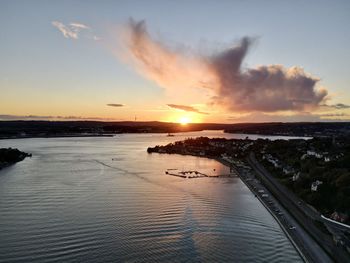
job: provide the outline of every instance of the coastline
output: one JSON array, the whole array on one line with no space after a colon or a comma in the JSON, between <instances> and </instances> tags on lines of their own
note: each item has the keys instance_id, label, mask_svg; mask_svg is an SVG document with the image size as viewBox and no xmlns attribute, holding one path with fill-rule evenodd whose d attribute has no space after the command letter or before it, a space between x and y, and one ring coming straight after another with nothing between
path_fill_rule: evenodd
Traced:
<instances>
[{"instance_id":1,"label":"coastline","mask_svg":"<svg viewBox=\"0 0 350 263\"><path fill-rule=\"evenodd\" d=\"M32 157L32 154L31 154L24 152L21 151L17 149L7 148L0 148L0 170L4 168L8 167L22 161L27 157Z\"/></svg>"},{"instance_id":2,"label":"coastline","mask_svg":"<svg viewBox=\"0 0 350 263\"><path fill-rule=\"evenodd\" d=\"M267 202L267 200L273 199L273 205L279 207L278 211L283 210L284 215L289 215L288 218L293 218L291 214L287 210L283 208L282 204L276 199L273 196L267 188L261 185L260 181L254 175L250 173L250 178L246 178L249 176L243 176L244 171L243 173L242 169L238 169L237 166L221 158L217 158L208 156L200 156L193 154L187 154L175 153L181 155L189 155L197 157L210 159L215 160L225 166L229 168L234 168L237 174L240 179L271 215L275 219L278 224L298 253L303 261L308 263L311 262L325 263L329 263L333 262L320 246L316 249L323 251L322 256L315 256L315 253L310 253L307 247L303 247L303 245L305 240L297 240L294 234L288 231L288 225L297 226L300 230L302 227L299 223L294 220L283 222L282 221L271 208ZM263 199L261 195L258 191L257 184L259 187L264 189L264 193L269 195L270 199ZM307 237L314 242L315 242L310 235L307 234ZM260 182L253 183L253 178Z\"/></svg>"},{"instance_id":3,"label":"coastline","mask_svg":"<svg viewBox=\"0 0 350 263\"><path fill-rule=\"evenodd\" d=\"M271 193L266 187L262 185L259 179L257 179L249 170L249 175L243 168L239 168L235 165L221 158L215 158L208 156L200 156L190 154L190 155L203 158L213 159L228 167L232 167L235 169L238 176L241 180L256 197L273 217L279 225L285 234L297 251L302 259L306 262L329 263L334 262L333 260L299 223L292 215ZM267 194L269 198L263 198L262 193L259 193L259 190L264 190L263 194ZM282 218L277 214L282 213ZM288 229L288 227L292 227L292 229ZM189 155L187 154L179 154L182 155ZM268 201L271 202L269 205Z\"/></svg>"},{"instance_id":4,"label":"coastline","mask_svg":"<svg viewBox=\"0 0 350 263\"><path fill-rule=\"evenodd\" d=\"M302 259L306 262L333 262L333 260L324 252L322 248L318 246L317 242L307 233L303 238L297 239L295 234L288 231L288 226L297 226L299 229L299 231L303 229L301 225L295 220L293 218L289 211L285 209L281 203L276 199L273 196L267 188L261 185L260 181L254 175L250 173L250 176L243 176L243 170L237 168L237 166L221 158L215 158L208 156L200 156L193 154L186 154L176 153L182 155L189 155L202 158L212 159L217 161L229 168L233 167L236 171L236 173L240 179L248 188L251 192L260 202L267 210L277 222L285 234L297 251ZM284 218L288 215L288 221L282 222L281 218L274 212L267 202L267 201L273 198L273 206L278 207L278 211L283 210ZM302 246L306 243L310 243L310 241L314 243L313 248L324 253L310 253L310 246L309 248ZM264 194L269 194L269 199L263 199L261 195L258 191L259 190L257 185L264 190ZM305 238L309 238L308 242L305 242ZM253 179L259 182L254 183Z\"/></svg>"},{"instance_id":5,"label":"coastline","mask_svg":"<svg viewBox=\"0 0 350 263\"><path fill-rule=\"evenodd\" d=\"M237 167L235 167L237 174L240 179L255 196L266 209L274 218L279 225L282 230L290 241L301 257L304 261L305 262L314 262L306 256L306 251L302 251L301 245L296 242L290 234L285 226L278 217L272 210L268 205L264 199L260 196L259 192L255 189L254 189L253 185L249 183L243 175L242 177L241 171L238 171ZM219 158L215 159L218 161L222 164L228 167L230 167L233 165L228 162ZM272 193L268 192L269 196L270 195Z\"/></svg>"},{"instance_id":6,"label":"coastline","mask_svg":"<svg viewBox=\"0 0 350 263\"><path fill-rule=\"evenodd\" d=\"M220 158L216 158L221 164L228 166L233 166L236 170L239 177L243 182L259 200L272 215L295 247L305 262L335 262L330 256L297 220L292 214L271 192L251 171L248 171L243 168L237 168L237 166L227 161ZM251 170L253 168L249 166ZM262 190L264 192L258 192ZM269 195L267 197L263 195Z\"/></svg>"},{"instance_id":7,"label":"coastline","mask_svg":"<svg viewBox=\"0 0 350 263\"><path fill-rule=\"evenodd\" d=\"M214 159L225 165L230 167L232 171L238 170L237 174L241 179L275 217L279 223L283 225L285 230L293 240L308 261L315 262L349 262L349 249L347 235L348 228L344 226L324 219L319 212L311 207L292 192L282 185L256 160L254 151L259 152L261 147L266 147L265 141L257 141L256 144L251 140L246 139L236 140L228 140L224 138L217 138L200 137L196 138L191 138L161 146L150 147L146 148L148 153L160 153L189 155Z\"/></svg>"},{"instance_id":8,"label":"coastline","mask_svg":"<svg viewBox=\"0 0 350 263\"><path fill-rule=\"evenodd\" d=\"M60 135L45 135L39 136L41 135L35 136L24 136L6 137L0 137L0 140L19 139L23 139L38 138L66 138L85 137L112 137L116 134L64 134Z\"/></svg>"}]
</instances>

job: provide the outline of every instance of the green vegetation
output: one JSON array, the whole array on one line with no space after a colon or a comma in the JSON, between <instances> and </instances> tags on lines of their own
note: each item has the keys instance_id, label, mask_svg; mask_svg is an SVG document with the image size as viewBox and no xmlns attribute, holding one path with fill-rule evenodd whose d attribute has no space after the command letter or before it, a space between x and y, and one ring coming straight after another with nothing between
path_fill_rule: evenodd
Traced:
<instances>
[{"instance_id":1,"label":"green vegetation","mask_svg":"<svg viewBox=\"0 0 350 263\"><path fill-rule=\"evenodd\" d=\"M156 152L160 153L192 155L207 157L215 157L232 158L244 160L247 155L252 151L254 152L261 163L283 184L303 200L325 215L330 216L337 211L337 220L348 223L350 212L350 141L347 137L327 138L316 138L308 140L300 139L271 141L266 139L259 139L254 141L247 139L242 140L232 139L231 140L219 138L211 139L203 137L193 139L188 139L169 144L165 146L158 146L151 148L147 148L149 153Z\"/></svg>"},{"instance_id":2,"label":"green vegetation","mask_svg":"<svg viewBox=\"0 0 350 263\"><path fill-rule=\"evenodd\" d=\"M309 140L284 140L270 141L259 147L260 152L259 158L267 169L283 184L295 193L306 202L313 206L322 213L329 215L336 211L345 214L345 219L350 213L350 139L342 137L335 138L316 138ZM270 154L274 160L278 160L280 165L279 167L269 160L265 158L267 154ZM317 181L323 182L317 186L317 190L311 191L311 184ZM283 170L284 167L289 167L292 172L287 174ZM297 174L300 175L295 178Z\"/></svg>"}]
</instances>

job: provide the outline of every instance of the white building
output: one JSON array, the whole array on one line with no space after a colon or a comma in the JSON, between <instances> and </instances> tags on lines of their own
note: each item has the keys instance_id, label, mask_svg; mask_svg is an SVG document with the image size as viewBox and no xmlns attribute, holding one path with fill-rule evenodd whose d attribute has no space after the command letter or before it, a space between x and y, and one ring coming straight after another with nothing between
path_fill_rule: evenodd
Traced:
<instances>
[{"instance_id":1,"label":"white building","mask_svg":"<svg viewBox=\"0 0 350 263\"><path fill-rule=\"evenodd\" d=\"M287 174L291 174L294 173L294 169L292 167L286 166L284 167L283 168L283 173L287 175Z\"/></svg>"},{"instance_id":2,"label":"white building","mask_svg":"<svg viewBox=\"0 0 350 263\"><path fill-rule=\"evenodd\" d=\"M293 181L297 181L298 180L300 176L300 172L296 173L295 173L292 178Z\"/></svg>"},{"instance_id":3,"label":"white building","mask_svg":"<svg viewBox=\"0 0 350 263\"><path fill-rule=\"evenodd\" d=\"M316 191L318 190L318 186L322 184L323 184L323 182L318 180L317 180L311 184L311 191L317 192Z\"/></svg>"},{"instance_id":4,"label":"white building","mask_svg":"<svg viewBox=\"0 0 350 263\"><path fill-rule=\"evenodd\" d=\"M316 152L311 150L307 150L307 155L309 156L313 156L317 158L322 158L323 157L322 154Z\"/></svg>"}]
</instances>

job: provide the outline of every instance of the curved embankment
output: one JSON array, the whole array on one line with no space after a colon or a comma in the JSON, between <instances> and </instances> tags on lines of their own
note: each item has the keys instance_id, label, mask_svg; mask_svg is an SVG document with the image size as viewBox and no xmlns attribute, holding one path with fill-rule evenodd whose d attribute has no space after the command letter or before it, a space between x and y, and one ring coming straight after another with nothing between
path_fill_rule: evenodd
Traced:
<instances>
[{"instance_id":1,"label":"curved embankment","mask_svg":"<svg viewBox=\"0 0 350 263\"><path fill-rule=\"evenodd\" d=\"M234 166L239 177L270 213L275 219L287 236L305 262L334 262L319 245L303 228L293 217L288 210L286 210L278 200L270 193L268 189L261 184L260 180L258 180L252 172L247 169ZM232 167L233 164L218 158L218 161L227 166Z\"/></svg>"},{"instance_id":2,"label":"curved embankment","mask_svg":"<svg viewBox=\"0 0 350 263\"><path fill-rule=\"evenodd\" d=\"M318 242L321 237L317 238L314 237L315 233L308 229L305 229L304 222L300 222L299 216L299 212L292 210L285 199L287 198L282 198L285 194L277 195L282 191L278 187L272 188L266 184L264 176L260 175L261 171L255 167L253 163L248 162L250 167L254 169L255 173L251 172L245 167L240 167L239 169L232 163L220 158L212 158L209 156L201 156L194 154L194 156L214 159L229 167L235 167L238 175L241 179L263 204L281 226L282 229L300 254L303 259L307 262L318 262L323 263L334 262L330 255L334 256L334 252L330 253L328 249L324 250L324 245ZM343 259L347 257L342 254L342 255L335 256L337 262L349 262ZM255 174L260 176L263 184L255 176ZM329 247L333 244L329 244L327 239L327 246ZM305 222L309 225L313 222ZM315 227L313 224L311 227Z\"/></svg>"},{"instance_id":3,"label":"curved embankment","mask_svg":"<svg viewBox=\"0 0 350 263\"><path fill-rule=\"evenodd\" d=\"M348 253L343 249L335 244L331 236L325 233L315 225L315 222L322 221L320 215L306 205L290 191L276 181L273 177L255 158L254 154L251 152L247 160L256 173L261 179L263 183L269 190L289 212L305 231L321 249L319 250L315 250L315 254L319 254L322 252L326 252L335 262L349 262L350 258ZM326 227L333 233L333 227L327 223Z\"/></svg>"}]
</instances>

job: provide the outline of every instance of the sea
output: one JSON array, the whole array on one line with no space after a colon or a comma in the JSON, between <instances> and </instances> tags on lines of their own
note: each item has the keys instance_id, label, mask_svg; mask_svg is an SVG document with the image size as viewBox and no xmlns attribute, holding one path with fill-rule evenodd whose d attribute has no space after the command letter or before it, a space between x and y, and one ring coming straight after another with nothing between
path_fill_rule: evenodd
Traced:
<instances>
[{"instance_id":1,"label":"sea","mask_svg":"<svg viewBox=\"0 0 350 263\"><path fill-rule=\"evenodd\" d=\"M251 138L288 139L292 137L248 135L244 134L227 134L220 131L203 131L174 134L172 137L165 134L122 134L110 137L36 138L0 140L0 148L7 147L17 148L28 153L32 153L32 157L0 171L0 262L302 262L301 257L273 217L239 178L204 178L188 179L165 175L166 169L195 170L207 173L214 171L227 174L230 170L215 160L190 156L148 153L146 147L165 144L186 138L202 136L228 138Z\"/></svg>"}]
</instances>

